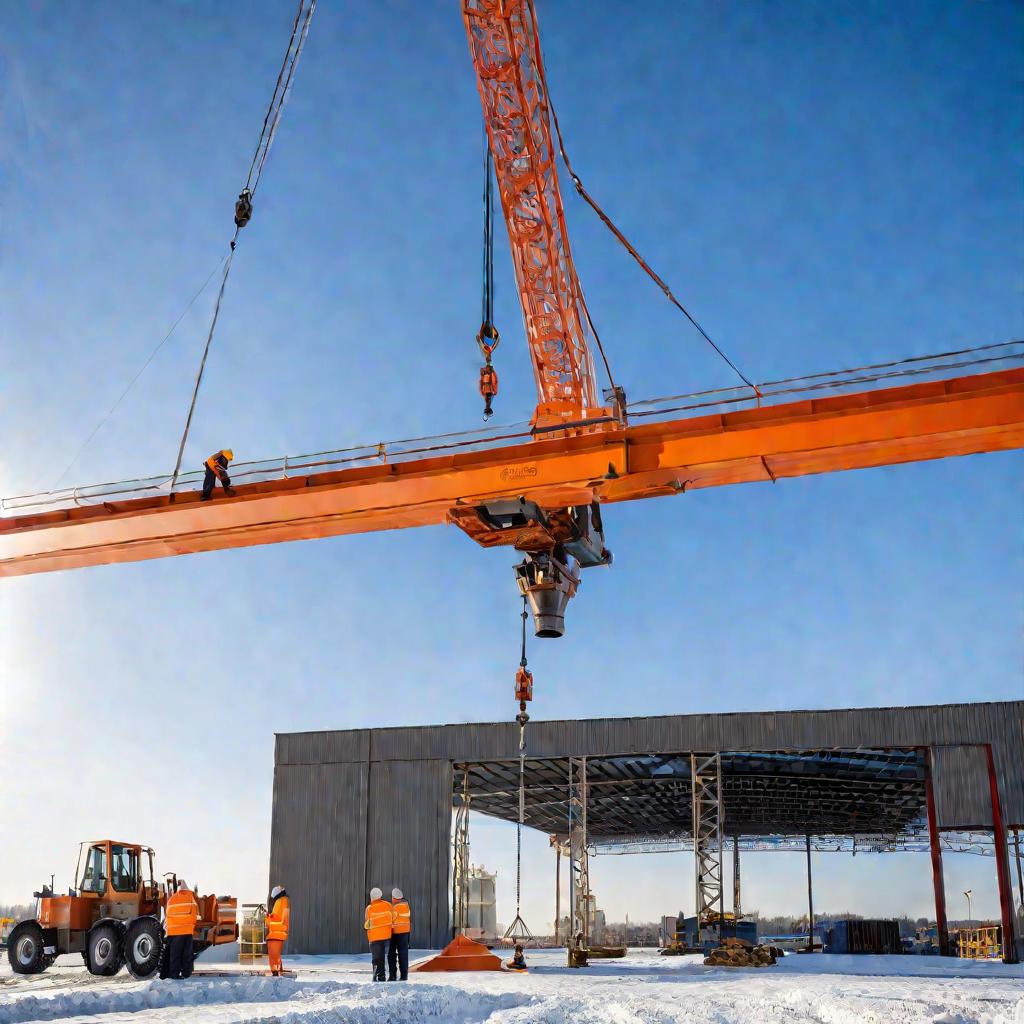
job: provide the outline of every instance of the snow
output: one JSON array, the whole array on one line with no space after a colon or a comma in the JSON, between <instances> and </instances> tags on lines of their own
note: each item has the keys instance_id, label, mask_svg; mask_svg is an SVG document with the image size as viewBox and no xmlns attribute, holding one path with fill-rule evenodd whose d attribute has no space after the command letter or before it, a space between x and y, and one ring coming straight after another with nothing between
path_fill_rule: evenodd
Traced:
<instances>
[{"instance_id":1,"label":"snow","mask_svg":"<svg viewBox=\"0 0 1024 1024\"><path fill-rule=\"evenodd\" d=\"M621 961L598 961L585 971L566 968L564 951L529 952L530 974L412 974L409 984L371 984L368 956L285 957L285 966L298 972L296 979L253 976L237 964L200 964L191 980L134 982L125 972L109 980L87 975L79 957L64 957L44 975L16 979L5 962L0 970L0 1024L60 1020L75 1024L157 1024L180 1020L202 1024L485 1024L865 1024L1024 1024L1024 968L997 963L921 957L792 955L765 969L706 968L697 956L661 958L653 951L633 951Z\"/></svg>"}]
</instances>

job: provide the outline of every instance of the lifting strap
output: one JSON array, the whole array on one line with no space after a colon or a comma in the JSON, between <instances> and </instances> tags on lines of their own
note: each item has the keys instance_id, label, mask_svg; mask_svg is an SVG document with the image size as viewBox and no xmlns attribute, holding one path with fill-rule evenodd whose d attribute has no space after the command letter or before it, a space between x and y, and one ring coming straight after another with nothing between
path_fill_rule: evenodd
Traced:
<instances>
[{"instance_id":1,"label":"lifting strap","mask_svg":"<svg viewBox=\"0 0 1024 1024\"><path fill-rule=\"evenodd\" d=\"M171 481L172 496L181 468L184 450L189 435L198 395L232 264L239 233L252 217L254 197L289 94L294 75L316 5L316 0L299 0L289 42L250 166L245 186L240 193L234 209L235 228L224 267L217 299L198 371Z\"/></svg>"}]
</instances>

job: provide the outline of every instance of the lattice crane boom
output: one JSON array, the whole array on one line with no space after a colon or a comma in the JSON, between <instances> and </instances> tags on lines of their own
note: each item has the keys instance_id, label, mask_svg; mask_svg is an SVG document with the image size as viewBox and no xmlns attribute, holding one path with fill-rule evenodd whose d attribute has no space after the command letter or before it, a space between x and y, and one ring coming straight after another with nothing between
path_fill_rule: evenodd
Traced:
<instances>
[{"instance_id":1,"label":"lattice crane boom","mask_svg":"<svg viewBox=\"0 0 1024 1024\"><path fill-rule=\"evenodd\" d=\"M531 0L463 0L463 15L482 104L504 219L508 230L516 279L539 397L534 423L539 425L582 420L601 412L592 351L593 339L565 225L535 11Z\"/></svg>"}]
</instances>

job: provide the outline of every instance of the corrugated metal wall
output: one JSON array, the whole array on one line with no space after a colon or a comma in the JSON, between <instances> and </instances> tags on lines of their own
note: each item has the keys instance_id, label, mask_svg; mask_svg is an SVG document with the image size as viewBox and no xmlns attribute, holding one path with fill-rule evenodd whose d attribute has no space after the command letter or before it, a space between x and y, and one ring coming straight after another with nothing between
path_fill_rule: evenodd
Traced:
<instances>
[{"instance_id":1,"label":"corrugated metal wall","mask_svg":"<svg viewBox=\"0 0 1024 1024\"><path fill-rule=\"evenodd\" d=\"M409 900L412 911L412 948L435 948L445 945L450 939L449 875L452 789L451 764L445 761L375 761L370 766L369 842L366 887L379 886L389 899L393 886L398 886Z\"/></svg>"},{"instance_id":2,"label":"corrugated metal wall","mask_svg":"<svg viewBox=\"0 0 1024 1024\"><path fill-rule=\"evenodd\" d=\"M365 763L310 765L278 765L275 770L272 824L270 885L281 884L289 891L291 906L291 925L288 948L292 952L321 953L364 949L363 912L367 826L366 815L369 766Z\"/></svg>"},{"instance_id":3,"label":"corrugated metal wall","mask_svg":"<svg viewBox=\"0 0 1024 1024\"><path fill-rule=\"evenodd\" d=\"M978 746L934 745L931 752L937 824L939 828L957 829L992 823L990 785L985 748Z\"/></svg>"},{"instance_id":4,"label":"corrugated metal wall","mask_svg":"<svg viewBox=\"0 0 1024 1024\"><path fill-rule=\"evenodd\" d=\"M400 886L413 900L413 945L436 947L447 941L452 762L518 759L518 728L513 722L292 734L277 736L270 883L287 885L293 897L292 952L353 952L366 949L361 917L370 885ZM1024 826L1024 701L926 707L703 715L530 723L530 756L542 757L589 756L700 751L741 751L936 746L934 784L941 827L988 828L991 815L983 753L963 745L992 744L1004 819L1008 826Z\"/></svg>"}]
</instances>

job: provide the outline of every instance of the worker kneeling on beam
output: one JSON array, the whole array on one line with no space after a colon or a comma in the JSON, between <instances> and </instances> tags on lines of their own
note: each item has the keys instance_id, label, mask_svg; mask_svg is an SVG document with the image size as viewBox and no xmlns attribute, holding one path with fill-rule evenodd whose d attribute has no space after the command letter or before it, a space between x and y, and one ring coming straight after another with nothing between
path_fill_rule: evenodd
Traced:
<instances>
[{"instance_id":1,"label":"worker kneeling on beam","mask_svg":"<svg viewBox=\"0 0 1024 1024\"><path fill-rule=\"evenodd\" d=\"M386 980L385 971L385 960L388 944L392 936L393 928L393 909L391 903L383 899L383 894L381 888L375 887L369 892L371 901L366 909L364 917L364 926L370 946L373 969L373 982L382 982Z\"/></svg>"},{"instance_id":2,"label":"worker kneeling on beam","mask_svg":"<svg viewBox=\"0 0 1024 1024\"><path fill-rule=\"evenodd\" d=\"M177 891L168 897L165 908L165 930L167 942L165 970L161 972L161 977L182 980L191 976L194 962L193 947L193 935L199 915L199 906L193 894L184 880L178 880Z\"/></svg>"},{"instance_id":3,"label":"worker kneeling on beam","mask_svg":"<svg viewBox=\"0 0 1024 1024\"><path fill-rule=\"evenodd\" d=\"M408 980L409 947L411 927L411 909L401 890L395 886L392 891L392 934L388 946L388 981Z\"/></svg>"},{"instance_id":4,"label":"worker kneeling on beam","mask_svg":"<svg viewBox=\"0 0 1024 1024\"><path fill-rule=\"evenodd\" d=\"M231 487L231 482L227 472L227 467L234 457L232 449L224 449L213 453L204 463L205 473L201 499L205 501L210 500L217 481L221 483L223 490L229 495L234 493Z\"/></svg>"},{"instance_id":5,"label":"worker kneeling on beam","mask_svg":"<svg viewBox=\"0 0 1024 1024\"><path fill-rule=\"evenodd\" d=\"M284 944L288 936L290 920L290 902L286 890L281 886L275 886L271 892L267 908L266 922L269 966L272 976L280 976L283 972L283 968L281 956Z\"/></svg>"}]
</instances>

